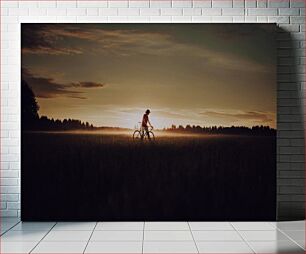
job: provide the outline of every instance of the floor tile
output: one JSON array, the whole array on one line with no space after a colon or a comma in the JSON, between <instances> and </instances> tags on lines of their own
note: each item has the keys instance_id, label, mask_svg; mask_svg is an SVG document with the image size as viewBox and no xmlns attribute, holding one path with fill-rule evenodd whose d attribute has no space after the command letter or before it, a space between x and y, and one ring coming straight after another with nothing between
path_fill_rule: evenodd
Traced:
<instances>
[{"instance_id":1,"label":"floor tile","mask_svg":"<svg viewBox=\"0 0 306 254\"><path fill-rule=\"evenodd\" d=\"M193 236L196 242L197 241L243 241L243 240L236 231L192 231Z\"/></svg>"},{"instance_id":2,"label":"floor tile","mask_svg":"<svg viewBox=\"0 0 306 254\"><path fill-rule=\"evenodd\" d=\"M190 231L189 226L187 222L145 222L145 230L185 230Z\"/></svg>"},{"instance_id":3,"label":"floor tile","mask_svg":"<svg viewBox=\"0 0 306 254\"><path fill-rule=\"evenodd\" d=\"M40 241L47 233L47 231L11 231L11 230L1 236L1 241L16 242L29 242Z\"/></svg>"},{"instance_id":4,"label":"floor tile","mask_svg":"<svg viewBox=\"0 0 306 254\"><path fill-rule=\"evenodd\" d=\"M291 231L287 230L289 231L283 231L285 235L289 236L292 240L298 243L301 247L305 249L305 231L303 230L289 230Z\"/></svg>"},{"instance_id":5,"label":"floor tile","mask_svg":"<svg viewBox=\"0 0 306 254\"><path fill-rule=\"evenodd\" d=\"M252 249L244 242L243 241L239 242L208 242L204 241L206 242L197 242L197 246L199 250L200 253L253 253Z\"/></svg>"},{"instance_id":6,"label":"floor tile","mask_svg":"<svg viewBox=\"0 0 306 254\"><path fill-rule=\"evenodd\" d=\"M143 231L94 231L90 240L91 241L142 241L143 237Z\"/></svg>"},{"instance_id":7,"label":"floor tile","mask_svg":"<svg viewBox=\"0 0 306 254\"><path fill-rule=\"evenodd\" d=\"M145 231L144 234L144 240L147 241L193 241L193 239L190 231L167 231L163 230L161 231Z\"/></svg>"},{"instance_id":8,"label":"floor tile","mask_svg":"<svg viewBox=\"0 0 306 254\"><path fill-rule=\"evenodd\" d=\"M143 253L189 253L187 254L197 253L196 245L193 241L189 241L181 242L177 241L179 242L144 242L143 251Z\"/></svg>"},{"instance_id":9,"label":"floor tile","mask_svg":"<svg viewBox=\"0 0 306 254\"><path fill-rule=\"evenodd\" d=\"M75 231L77 230L71 231L55 231L51 230L43 240L44 241L52 241L56 242L69 241L73 242L78 241L88 241L92 232L93 231Z\"/></svg>"},{"instance_id":10,"label":"floor tile","mask_svg":"<svg viewBox=\"0 0 306 254\"><path fill-rule=\"evenodd\" d=\"M133 230L142 231L144 226L144 222L99 222L96 227L95 230Z\"/></svg>"},{"instance_id":11,"label":"floor tile","mask_svg":"<svg viewBox=\"0 0 306 254\"><path fill-rule=\"evenodd\" d=\"M305 221L286 221L282 222L277 222L275 223L276 227L282 230L304 230L305 232Z\"/></svg>"},{"instance_id":12,"label":"floor tile","mask_svg":"<svg viewBox=\"0 0 306 254\"><path fill-rule=\"evenodd\" d=\"M45 242L43 241L38 244L38 245L33 251L32 253L83 253L84 250L86 246L87 242Z\"/></svg>"},{"instance_id":13,"label":"floor tile","mask_svg":"<svg viewBox=\"0 0 306 254\"><path fill-rule=\"evenodd\" d=\"M274 231L239 231L239 232L243 238L247 241L275 241L288 240L288 237L284 235L284 234L277 230L272 230Z\"/></svg>"},{"instance_id":14,"label":"floor tile","mask_svg":"<svg viewBox=\"0 0 306 254\"><path fill-rule=\"evenodd\" d=\"M253 249L254 249L256 253L285 253L289 254L300 253L304 253L304 250L297 245L292 242L293 241L270 241L254 242L250 241L252 242L248 242Z\"/></svg>"},{"instance_id":15,"label":"floor tile","mask_svg":"<svg viewBox=\"0 0 306 254\"><path fill-rule=\"evenodd\" d=\"M89 243L86 249L85 253L134 253L142 253L142 242L89 242Z\"/></svg>"},{"instance_id":16,"label":"floor tile","mask_svg":"<svg viewBox=\"0 0 306 254\"><path fill-rule=\"evenodd\" d=\"M275 227L268 222L233 222L231 223L236 230L275 230Z\"/></svg>"},{"instance_id":17,"label":"floor tile","mask_svg":"<svg viewBox=\"0 0 306 254\"><path fill-rule=\"evenodd\" d=\"M58 222L54 227L52 230L59 231L70 231L75 230L79 231L83 230L88 231L93 230L96 224L96 222Z\"/></svg>"},{"instance_id":18,"label":"floor tile","mask_svg":"<svg viewBox=\"0 0 306 254\"><path fill-rule=\"evenodd\" d=\"M35 242L1 242L1 249L0 253L27 253L31 251L35 246L37 244L36 240Z\"/></svg>"},{"instance_id":19,"label":"floor tile","mask_svg":"<svg viewBox=\"0 0 306 254\"><path fill-rule=\"evenodd\" d=\"M21 222L19 223L10 230L17 231L23 231L21 230L30 231L47 231L51 229L55 224L54 222Z\"/></svg>"},{"instance_id":20,"label":"floor tile","mask_svg":"<svg viewBox=\"0 0 306 254\"><path fill-rule=\"evenodd\" d=\"M217 230L221 231L222 230L228 231L233 231L235 230L229 222L189 222L189 223L191 230L202 230L206 231L207 230Z\"/></svg>"}]
</instances>

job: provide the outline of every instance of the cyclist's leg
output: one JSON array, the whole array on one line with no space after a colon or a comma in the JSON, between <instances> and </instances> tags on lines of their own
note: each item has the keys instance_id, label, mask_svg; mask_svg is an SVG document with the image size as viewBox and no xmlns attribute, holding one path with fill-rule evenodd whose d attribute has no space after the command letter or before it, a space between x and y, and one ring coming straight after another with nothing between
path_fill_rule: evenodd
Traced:
<instances>
[{"instance_id":1,"label":"cyclist's leg","mask_svg":"<svg viewBox=\"0 0 306 254\"><path fill-rule=\"evenodd\" d=\"M148 126L145 127L146 134L149 140L151 139Z\"/></svg>"}]
</instances>

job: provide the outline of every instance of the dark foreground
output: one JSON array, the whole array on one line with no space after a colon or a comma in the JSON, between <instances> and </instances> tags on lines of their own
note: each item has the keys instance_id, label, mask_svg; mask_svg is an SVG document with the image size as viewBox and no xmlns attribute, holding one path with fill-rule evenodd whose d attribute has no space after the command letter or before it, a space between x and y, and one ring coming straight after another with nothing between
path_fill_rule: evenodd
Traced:
<instances>
[{"instance_id":1,"label":"dark foreground","mask_svg":"<svg viewBox=\"0 0 306 254\"><path fill-rule=\"evenodd\" d=\"M22 220L126 220L222 220L226 221L251 220L274 220L276 207L276 137L227 136L177 137L157 137L156 142L135 142L129 136L119 135L48 133L22 133Z\"/></svg>"}]
</instances>

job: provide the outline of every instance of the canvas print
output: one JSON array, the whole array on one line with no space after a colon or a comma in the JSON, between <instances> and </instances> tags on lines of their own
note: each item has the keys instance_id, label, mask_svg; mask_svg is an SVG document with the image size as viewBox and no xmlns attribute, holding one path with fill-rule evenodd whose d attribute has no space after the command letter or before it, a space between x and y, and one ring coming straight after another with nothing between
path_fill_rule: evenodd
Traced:
<instances>
[{"instance_id":1,"label":"canvas print","mask_svg":"<svg viewBox=\"0 0 306 254\"><path fill-rule=\"evenodd\" d=\"M99 220L110 221L127 220L131 221L146 220L211 220L215 221L264 220L274 220L276 207L276 56L275 25L271 24L21 24L21 51L22 55L21 78L21 162L22 220Z\"/></svg>"}]
</instances>

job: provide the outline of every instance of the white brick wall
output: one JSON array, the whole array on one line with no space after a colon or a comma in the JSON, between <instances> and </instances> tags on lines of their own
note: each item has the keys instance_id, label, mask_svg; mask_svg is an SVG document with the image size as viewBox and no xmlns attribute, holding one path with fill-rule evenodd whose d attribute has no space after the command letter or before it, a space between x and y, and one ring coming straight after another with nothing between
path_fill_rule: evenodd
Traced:
<instances>
[{"instance_id":1,"label":"white brick wall","mask_svg":"<svg viewBox=\"0 0 306 254\"><path fill-rule=\"evenodd\" d=\"M20 210L20 22L27 22L220 22L259 23L276 22L283 31L278 34L278 131L277 184L278 219L304 217L304 123L302 103L304 100L305 62L305 0L299 0L171 0L140 0L62 1L15 1L1 0L1 136L1 197L1 216L20 216Z\"/></svg>"}]
</instances>

